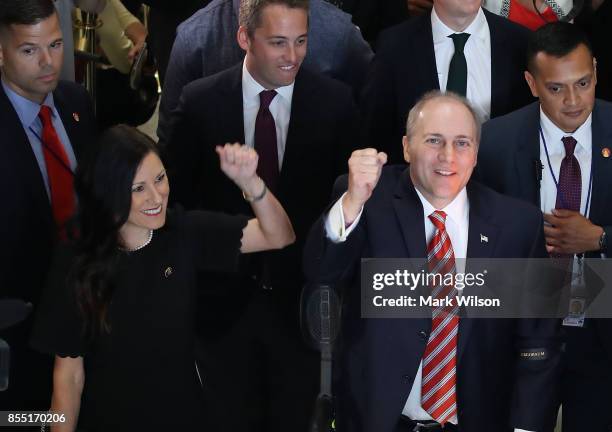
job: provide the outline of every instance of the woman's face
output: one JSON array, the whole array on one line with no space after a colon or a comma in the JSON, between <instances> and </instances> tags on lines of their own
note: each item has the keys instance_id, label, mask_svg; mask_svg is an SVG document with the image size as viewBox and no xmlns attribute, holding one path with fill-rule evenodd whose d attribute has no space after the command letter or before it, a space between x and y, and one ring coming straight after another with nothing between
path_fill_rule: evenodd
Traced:
<instances>
[{"instance_id":1,"label":"woman's face","mask_svg":"<svg viewBox=\"0 0 612 432\"><path fill-rule=\"evenodd\" d=\"M169 185L165 169L159 157L151 151L142 161L136 172L133 182L131 192L132 199L128 219L121 230L123 239L133 238L137 238L153 230L161 228L165 222L169 191Z\"/></svg>"}]
</instances>

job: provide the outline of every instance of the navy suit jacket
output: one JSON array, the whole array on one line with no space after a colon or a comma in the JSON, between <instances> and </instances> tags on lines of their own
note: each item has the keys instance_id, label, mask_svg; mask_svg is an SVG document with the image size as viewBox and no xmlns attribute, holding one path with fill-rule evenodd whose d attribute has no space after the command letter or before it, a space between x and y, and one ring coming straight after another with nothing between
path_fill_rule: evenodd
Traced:
<instances>
[{"instance_id":1,"label":"navy suit jacket","mask_svg":"<svg viewBox=\"0 0 612 432\"><path fill-rule=\"evenodd\" d=\"M207 288L237 298L236 302L246 301L253 284L252 276L261 276L261 259L267 260L270 271L269 277L275 297L283 302L282 312L297 325L297 304L303 280L301 269L301 252L307 232L327 203L335 178L346 171L347 161L356 144L357 111L349 87L328 77L302 68L296 76L284 156L276 195L288 214L297 236L296 243L282 250L243 256L244 270L241 274L245 279L234 280L226 274L216 278L210 273L200 279L208 281ZM174 119L169 142L161 144L166 148L167 159L170 169L171 199L190 209L197 208L237 214L253 215L250 206L243 198L240 190L220 169L215 147L230 142L245 143L242 88L242 63L213 76L196 80L185 87ZM235 314L239 309L234 302L231 308Z\"/></svg>"},{"instance_id":2,"label":"navy suit jacket","mask_svg":"<svg viewBox=\"0 0 612 432\"><path fill-rule=\"evenodd\" d=\"M406 121L408 112L425 92L439 89L439 81L437 72L430 13L410 20L382 32L377 45L376 55L368 73L360 101L363 118L363 137L365 146L373 147L388 154L390 164L403 162L401 139L405 132ZM528 31L506 19L484 10L490 31L491 41L491 117L502 115L525 105L533 100L523 76Z\"/></svg>"},{"instance_id":3,"label":"navy suit jacket","mask_svg":"<svg viewBox=\"0 0 612 432\"><path fill-rule=\"evenodd\" d=\"M345 242L334 244L326 238L323 216L313 228L305 249L305 266L307 277L313 282L337 285L358 275L344 295L343 340L337 360L337 415L339 431L394 432L411 389L431 330L431 319L360 319L359 259L363 257L384 258L425 258L427 249L422 205L411 182L408 170L399 165L385 168L372 196L365 205L359 224ZM471 432L505 431L517 427L529 430L543 430L554 415L555 387L558 365L558 343L554 324L547 321L500 319L462 319L459 327L457 376L458 420L462 429ZM501 195L475 182L469 182L467 189L470 208L467 256L473 258L541 257L546 255L543 241L542 214L532 206ZM519 349L541 348L548 353L547 359L531 361L519 358ZM346 179L341 179L336 189L340 193L346 189ZM488 243L481 242L481 233L488 237Z\"/></svg>"},{"instance_id":4,"label":"navy suit jacket","mask_svg":"<svg viewBox=\"0 0 612 432\"><path fill-rule=\"evenodd\" d=\"M477 176L481 182L503 194L513 196L540 206L540 140L539 136L540 114L540 103L536 102L502 117L488 121L483 127L482 136L478 157ZM612 158L603 156L602 152L604 148L612 149L612 103L596 100L592 115L592 171L593 179L589 219L595 224L603 227L606 232L608 239L612 238ZM612 320L594 320L595 325L598 330L600 339L612 362ZM586 257L599 257L599 252L591 252Z\"/></svg>"},{"instance_id":5,"label":"navy suit jacket","mask_svg":"<svg viewBox=\"0 0 612 432\"><path fill-rule=\"evenodd\" d=\"M4 271L0 272L0 297L16 297L32 303L36 306L45 280L56 238L56 232L49 199L45 188L44 181L29 141L21 122L2 86L0 86L0 128L2 135L0 146L2 153L0 160L0 183L4 185L3 210L0 214L0 236L2 243L0 258ZM51 362L44 369L38 362L35 367L31 362L34 353L26 349L31 318L20 325L0 334L8 339L13 351L11 365L11 383L8 392L0 393L0 406L8 408L31 409L47 409L50 394L41 394L40 387L43 381L51 381ZM89 143L95 136L95 121L89 96L83 87L73 83L61 81L53 94L54 102L78 160Z\"/></svg>"}]
</instances>

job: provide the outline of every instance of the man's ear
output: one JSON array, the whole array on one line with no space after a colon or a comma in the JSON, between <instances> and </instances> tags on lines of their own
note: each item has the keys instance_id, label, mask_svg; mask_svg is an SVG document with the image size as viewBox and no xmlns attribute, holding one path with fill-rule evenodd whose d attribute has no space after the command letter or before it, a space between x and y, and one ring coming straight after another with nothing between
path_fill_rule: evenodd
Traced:
<instances>
[{"instance_id":1,"label":"man's ear","mask_svg":"<svg viewBox=\"0 0 612 432\"><path fill-rule=\"evenodd\" d=\"M537 90L534 76L528 71L524 71L524 76L533 96L535 97L539 97Z\"/></svg>"},{"instance_id":2,"label":"man's ear","mask_svg":"<svg viewBox=\"0 0 612 432\"><path fill-rule=\"evenodd\" d=\"M237 40L239 45L244 51L248 51L248 50L250 46L250 38L247 31L246 27L242 26L240 26L237 32Z\"/></svg>"},{"instance_id":3,"label":"man's ear","mask_svg":"<svg viewBox=\"0 0 612 432\"><path fill-rule=\"evenodd\" d=\"M403 136L402 139L403 152L404 158L407 163L410 163L410 156L409 145L409 141L407 136Z\"/></svg>"},{"instance_id":4,"label":"man's ear","mask_svg":"<svg viewBox=\"0 0 612 432\"><path fill-rule=\"evenodd\" d=\"M595 57L593 57L593 63L594 79L593 84L597 85L597 61Z\"/></svg>"}]
</instances>

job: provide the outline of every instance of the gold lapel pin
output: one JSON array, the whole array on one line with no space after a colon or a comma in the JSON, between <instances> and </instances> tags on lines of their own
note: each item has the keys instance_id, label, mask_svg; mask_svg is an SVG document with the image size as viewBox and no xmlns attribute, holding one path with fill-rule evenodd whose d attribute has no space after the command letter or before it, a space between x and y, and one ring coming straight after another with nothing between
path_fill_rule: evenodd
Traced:
<instances>
[{"instance_id":1,"label":"gold lapel pin","mask_svg":"<svg viewBox=\"0 0 612 432\"><path fill-rule=\"evenodd\" d=\"M80 121L80 117L78 113L77 112L73 112L73 117L76 122L79 122Z\"/></svg>"},{"instance_id":2,"label":"gold lapel pin","mask_svg":"<svg viewBox=\"0 0 612 432\"><path fill-rule=\"evenodd\" d=\"M606 147L605 146L602 150L602 155L604 158L608 158L610 157L612 152L611 152L610 148Z\"/></svg>"},{"instance_id":3,"label":"gold lapel pin","mask_svg":"<svg viewBox=\"0 0 612 432\"><path fill-rule=\"evenodd\" d=\"M167 279L171 274L172 276L173 271L172 267L168 267L165 270L164 275Z\"/></svg>"}]
</instances>

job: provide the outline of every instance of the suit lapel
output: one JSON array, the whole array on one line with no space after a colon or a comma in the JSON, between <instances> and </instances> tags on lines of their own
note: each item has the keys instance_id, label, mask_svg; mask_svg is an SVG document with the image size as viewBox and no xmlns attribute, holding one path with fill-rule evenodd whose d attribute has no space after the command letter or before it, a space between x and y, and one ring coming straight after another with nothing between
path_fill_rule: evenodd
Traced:
<instances>
[{"instance_id":1,"label":"suit lapel","mask_svg":"<svg viewBox=\"0 0 612 432\"><path fill-rule=\"evenodd\" d=\"M69 108L70 104L65 98L62 92L58 89L53 94L54 102L62 122L70 141L70 144L75 154L76 159L79 160L82 145L84 140L79 126L80 116L83 114L76 111L74 111Z\"/></svg>"},{"instance_id":2,"label":"suit lapel","mask_svg":"<svg viewBox=\"0 0 612 432\"><path fill-rule=\"evenodd\" d=\"M535 102L530 107L526 114L526 121L522 126L522 132L520 142L515 156L516 180L519 186L519 190L512 194L523 199L525 199L540 208L540 181L535 177L539 174L541 179L541 171L539 167L540 155L540 149L539 126L540 122L539 109L539 103Z\"/></svg>"},{"instance_id":3,"label":"suit lapel","mask_svg":"<svg viewBox=\"0 0 612 432\"><path fill-rule=\"evenodd\" d=\"M0 84L0 111L5 117L5 121L2 122L3 128L3 138L0 146L3 152L3 157L14 159L14 168L16 175L20 177L20 181L15 178L15 181L21 183L25 187L40 211L35 212L42 217L45 223L52 224L52 219L51 208L41 172L27 136L23 129L22 124L10 101L6 95L2 86Z\"/></svg>"},{"instance_id":4,"label":"suit lapel","mask_svg":"<svg viewBox=\"0 0 612 432\"><path fill-rule=\"evenodd\" d=\"M310 81L302 69L296 77L292 100L290 117L281 172L280 173L280 188L281 194L290 193L291 187L290 181L294 177L301 160L301 154L308 149L308 144L302 141L304 136L315 136L308 132L309 120L313 116L309 113L313 109L320 109L316 102L316 95L317 89L311 85Z\"/></svg>"},{"instance_id":5,"label":"suit lapel","mask_svg":"<svg viewBox=\"0 0 612 432\"><path fill-rule=\"evenodd\" d=\"M469 223L468 238L467 257L472 258L488 258L492 257L496 246L500 228L492 222L490 215L490 211L486 204L480 201L481 196L478 190L480 186L470 181L467 188L470 209L469 212ZM461 319L459 326L457 359L459 364L468 343L474 320L472 319ZM474 272L469 268L469 258L466 262L466 266L465 273Z\"/></svg>"},{"instance_id":6,"label":"suit lapel","mask_svg":"<svg viewBox=\"0 0 612 432\"><path fill-rule=\"evenodd\" d=\"M408 167L399 178L394 193L393 206L400 225L404 242L409 252L409 258L425 258L427 248L424 223L423 207L411 181Z\"/></svg>"},{"instance_id":7,"label":"suit lapel","mask_svg":"<svg viewBox=\"0 0 612 432\"><path fill-rule=\"evenodd\" d=\"M493 18L493 14L483 9L489 28L491 43L491 119L500 115L505 103L506 95L510 94L508 87L512 81L508 79L508 71L516 70L512 56L508 55L506 36L505 32L500 32L498 27L491 22Z\"/></svg>"},{"instance_id":8,"label":"suit lapel","mask_svg":"<svg viewBox=\"0 0 612 432\"><path fill-rule=\"evenodd\" d=\"M410 67L412 74L417 73L418 77L414 82L421 83L421 89L440 89L435 54L430 13L414 19L418 21L414 24L417 26L416 37L412 39L413 46L412 53L419 53L419 64L410 63Z\"/></svg>"},{"instance_id":9,"label":"suit lapel","mask_svg":"<svg viewBox=\"0 0 612 432\"><path fill-rule=\"evenodd\" d=\"M610 125L610 120L603 117L597 100L593 111L592 124L592 166L593 184L591 194L591 206L589 218L600 225L609 215L609 210L611 206L610 192L612 188L612 157L605 158L602 153L603 148L612 149L612 128Z\"/></svg>"},{"instance_id":10,"label":"suit lapel","mask_svg":"<svg viewBox=\"0 0 612 432\"><path fill-rule=\"evenodd\" d=\"M228 85L221 88L221 92L225 94L224 103L218 104L218 109L225 111L224 115L218 117L228 119L228 122L221 122L217 136L224 142L234 139L243 144L245 143L244 120L243 102L242 81L242 62L232 68L228 76L229 80Z\"/></svg>"}]
</instances>

